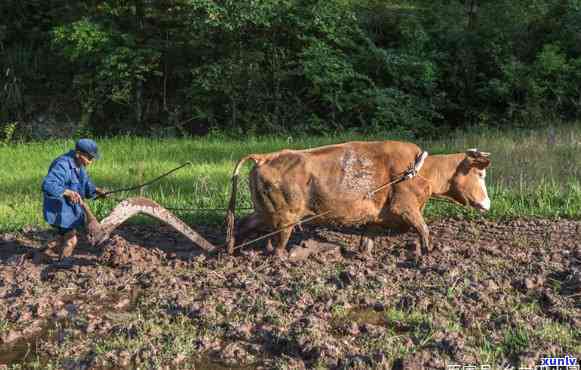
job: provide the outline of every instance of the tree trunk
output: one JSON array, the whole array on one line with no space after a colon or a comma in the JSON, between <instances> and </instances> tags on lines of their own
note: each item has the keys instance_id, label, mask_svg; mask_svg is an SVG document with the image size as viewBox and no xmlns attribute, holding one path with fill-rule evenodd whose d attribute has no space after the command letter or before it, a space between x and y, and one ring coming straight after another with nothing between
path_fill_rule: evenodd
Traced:
<instances>
[{"instance_id":1,"label":"tree trunk","mask_svg":"<svg viewBox=\"0 0 581 370\"><path fill-rule=\"evenodd\" d=\"M466 58L464 62L464 90L465 104L469 104L473 101L474 95L474 85L476 69L476 65L475 50L473 44L473 40L469 37L475 30L477 21L478 5L478 0L465 0L465 7L467 20L466 21L466 32L468 36L469 43L466 47ZM474 118L470 115L464 118L471 120ZM472 125L475 122L471 122Z\"/></svg>"},{"instance_id":2,"label":"tree trunk","mask_svg":"<svg viewBox=\"0 0 581 370\"><path fill-rule=\"evenodd\" d=\"M134 86L134 110L136 127L143 127L143 89L144 91L143 82L140 76L136 76ZM144 26L144 17L143 0L135 0L135 13L136 31L138 42L139 44L143 36ZM142 47L138 44L138 48Z\"/></svg>"},{"instance_id":3,"label":"tree trunk","mask_svg":"<svg viewBox=\"0 0 581 370\"><path fill-rule=\"evenodd\" d=\"M467 29L470 30L474 29L476 23L478 10L478 0L465 0L465 4L467 19Z\"/></svg>"}]
</instances>

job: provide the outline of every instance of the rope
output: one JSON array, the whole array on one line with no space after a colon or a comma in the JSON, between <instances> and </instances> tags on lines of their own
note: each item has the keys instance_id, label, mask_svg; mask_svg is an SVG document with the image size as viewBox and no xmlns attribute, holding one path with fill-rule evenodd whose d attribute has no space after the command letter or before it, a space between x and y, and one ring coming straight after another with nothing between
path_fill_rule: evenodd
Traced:
<instances>
[{"instance_id":1,"label":"rope","mask_svg":"<svg viewBox=\"0 0 581 370\"><path fill-rule=\"evenodd\" d=\"M159 205L164 208L171 211L195 212L198 211L226 211L228 208L187 208L167 207L162 204ZM93 200L101 200L108 199L120 203L126 200L127 198L122 199L122 198L113 197L109 196L99 196ZM239 210L250 210L254 207L241 207L235 209Z\"/></svg>"},{"instance_id":2,"label":"rope","mask_svg":"<svg viewBox=\"0 0 581 370\"><path fill-rule=\"evenodd\" d=\"M108 198L115 201L120 202L126 200L118 198L109 196L109 195L114 193L121 192L136 190L151 184L157 181L186 166L192 164L189 161L145 183L128 188L118 189L106 192L95 198L99 200ZM181 208L163 207L168 210L179 211L186 211L190 212L195 211L227 211L227 208ZM246 210L253 209L250 207L245 207L236 209L242 210Z\"/></svg>"},{"instance_id":3,"label":"rope","mask_svg":"<svg viewBox=\"0 0 581 370\"><path fill-rule=\"evenodd\" d=\"M321 217L331 212L332 211L328 210L320 214L312 216L300 221L284 226L281 228L277 230L264 235L260 237L247 242L245 242L234 247L234 250L238 249L245 246L256 242L266 238L277 234L283 231L288 228L294 227L294 226L308 222L320 217Z\"/></svg>"}]
</instances>

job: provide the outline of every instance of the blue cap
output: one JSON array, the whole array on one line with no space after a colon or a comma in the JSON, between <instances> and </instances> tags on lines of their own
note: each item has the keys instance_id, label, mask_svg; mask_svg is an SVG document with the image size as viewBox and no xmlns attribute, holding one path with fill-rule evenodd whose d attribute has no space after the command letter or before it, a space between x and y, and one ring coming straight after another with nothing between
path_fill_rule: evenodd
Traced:
<instances>
[{"instance_id":1,"label":"blue cap","mask_svg":"<svg viewBox=\"0 0 581 370\"><path fill-rule=\"evenodd\" d=\"M84 152L90 155L95 159L99 159L100 157L99 151L96 142L90 139L81 139L76 142L75 148L76 150Z\"/></svg>"}]
</instances>

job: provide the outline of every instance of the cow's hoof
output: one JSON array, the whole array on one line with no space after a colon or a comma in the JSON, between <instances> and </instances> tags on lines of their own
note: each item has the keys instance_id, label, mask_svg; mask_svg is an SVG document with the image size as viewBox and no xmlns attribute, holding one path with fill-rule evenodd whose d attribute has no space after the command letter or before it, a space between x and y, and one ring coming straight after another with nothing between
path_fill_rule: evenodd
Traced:
<instances>
[{"instance_id":1,"label":"cow's hoof","mask_svg":"<svg viewBox=\"0 0 581 370\"><path fill-rule=\"evenodd\" d=\"M373 240L369 238L365 238L361 244L360 249L360 253L365 256L371 256L374 246L374 242Z\"/></svg>"},{"instance_id":2,"label":"cow's hoof","mask_svg":"<svg viewBox=\"0 0 581 370\"><path fill-rule=\"evenodd\" d=\"M422 249L420 248L420 244L417 242L410 242L406 244L406 248L409 256L414 257L421 256L422 254Z\"/></svg>"}]
</instances>

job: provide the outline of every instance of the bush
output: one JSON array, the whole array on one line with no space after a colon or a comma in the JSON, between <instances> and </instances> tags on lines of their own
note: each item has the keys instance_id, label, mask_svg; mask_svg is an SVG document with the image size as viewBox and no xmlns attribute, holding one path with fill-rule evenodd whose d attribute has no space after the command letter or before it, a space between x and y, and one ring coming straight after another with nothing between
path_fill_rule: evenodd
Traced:
<instances>
[{"instance_id":1,"label":"bush","mask_svg":"<svg viewBox=\"0 0 581 370\"><path fill-rule=\"evenodd\" d=\"M50 6L36 0L8 0L0 5L10 22L0 28L0 100L0 122L20 121L23 128L39 125L39 130L30 129L30 133L48 132L36 118L40 115L53 116L57 122L72 122L99 135L122 133L165 136L203 134L220 129L231 135L306 132L322 134L346 130L357 131L400 130L409 136L446 134L447 129L514 124L539 125L548 118L579 119L581 102L579 87L581 50L578 40L581 22L580 0L553 0L531 4L504 0L470 2L471 8L457 2L429 2L422 0L381 1L321 0L220 1L192 0L105 2L96 7L60 0L53 1Z\"/></svg>"}]
</instances>

